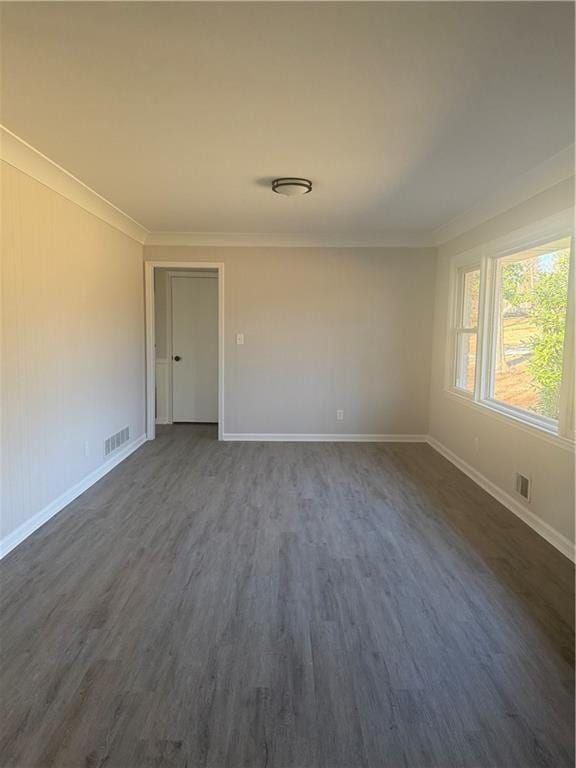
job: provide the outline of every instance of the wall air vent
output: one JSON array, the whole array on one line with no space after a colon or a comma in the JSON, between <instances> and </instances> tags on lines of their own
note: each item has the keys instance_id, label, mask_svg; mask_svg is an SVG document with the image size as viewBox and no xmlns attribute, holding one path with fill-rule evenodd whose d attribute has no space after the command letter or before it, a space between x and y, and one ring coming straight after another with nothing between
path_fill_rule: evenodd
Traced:
<instances>
[{"instance_id":1,"label":"wall air vent","mask_svg":"<svg viewBox=\"0 0 576 768\"><path fill-rule=\"evenodd\" d=\"M516 473L516 492L521 496L528 501L530 500L531 484L530 478L519 473Z\"/></svg>"},{"instance_id":2,"label":"wall air vent","mask_svg":"<svg viewBox=\"0 0 576 768\"><path fill-rule=\"evenodd\" d=\"M112 453L129 440L129 427L127 426L121 430L105 440L105 456L106 456Z\"/></svg>"}]
</instances>

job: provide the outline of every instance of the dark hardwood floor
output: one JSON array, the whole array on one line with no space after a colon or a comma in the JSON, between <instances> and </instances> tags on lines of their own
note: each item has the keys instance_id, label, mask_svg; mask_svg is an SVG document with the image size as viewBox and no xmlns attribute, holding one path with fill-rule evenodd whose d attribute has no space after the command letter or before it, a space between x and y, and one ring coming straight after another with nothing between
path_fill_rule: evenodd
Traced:
<instances>
[{"instance_id":1,"label":"dark hardwood floor","mask_svg":"<svg viewBox=\"0 0 576 768\"><path fill-rule=\"evenodd\" d=\"M217 443L214 427L182 426L160 429L159 435L42 528L0 563L2 584L0 768L141 768L154 767L221 768L533 768L573 766L573 569L567 560L426 444Z\"/></svg>"}]
</instances>

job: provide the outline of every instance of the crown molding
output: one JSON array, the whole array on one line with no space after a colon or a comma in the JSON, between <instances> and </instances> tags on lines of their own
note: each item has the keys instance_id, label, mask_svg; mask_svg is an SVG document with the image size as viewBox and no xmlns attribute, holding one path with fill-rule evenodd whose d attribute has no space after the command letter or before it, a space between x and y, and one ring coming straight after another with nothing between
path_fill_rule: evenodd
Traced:
<instances>
[{"instance_id":1,"label":"crown molding","mask_svg":"<svg viewBox=\"0 0 576 768\"><path fill-rule=\"evenodd\" d=\"M341 248L424 247L435 247L431 235L425 232L401 232L371 237L353 236L342 236L332 237L293 233L229 233L207 232L173 232L161 231L149 233L145 241L145 246L206 246L229 247L298 247Z\"/></svg>"},{"instance_id":2,"label":"crown molding","mask_svg":"<svg viewBox=\"0 0 576 768\"><path fill-rule=\"evenodd\" d=\"M445 243L561 182L574 177L575 146L571 145L515 180L484 202L470 209L432 232L419 230L403 230L368 236L364 234L332 236L297 233L172 232L168 231L151 232L80 180L5 127L0 124L0 159L18 169L140 243L151 246L282 247L356 248L380 248L385 247L408 248L436 247Z\"/></svg>"},{"instance_id":3,"label":"crown molding","mask_svg":"<svg viewBox=\"0 0 576 768\"><path fill-rule=\"evenodd\" d=\"M144 243L148 230L88 186L5 127L0 124L0 159L24 173L140 243Z\"/></svg>"},{"instance_id":4,"label":"crown molding","mask_svg":"<svg viewBox=\"0 0 576 768\"><path fill-rule=\"evenodd\" d=\"M575 147L574 143L550 158L514 180L504 187L497 193L478 205L461 214L435 230L433 234L434 245L441 245L454 239L494 217L526 201L540 193L574 176L575 172Z\"/></svg>"}]
</instances>

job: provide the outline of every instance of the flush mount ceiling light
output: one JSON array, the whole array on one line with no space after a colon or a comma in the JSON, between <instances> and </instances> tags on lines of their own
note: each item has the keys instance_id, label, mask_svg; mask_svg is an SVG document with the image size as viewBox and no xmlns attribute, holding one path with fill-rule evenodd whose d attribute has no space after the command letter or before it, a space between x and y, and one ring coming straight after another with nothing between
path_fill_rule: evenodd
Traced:
<instances>
[{"instance_id":1,"label":"flush mount ceiling light","mask_svg":"<svg viewBox=\"0 0 576 768\"><path fill-rule=\"evenodd\" d=\"M272 190L273 192L287 196L294 196L308 194L312 189L312 182L307 179L295 177L285 177L272 180Z\"/></svg>"}]
</instances>

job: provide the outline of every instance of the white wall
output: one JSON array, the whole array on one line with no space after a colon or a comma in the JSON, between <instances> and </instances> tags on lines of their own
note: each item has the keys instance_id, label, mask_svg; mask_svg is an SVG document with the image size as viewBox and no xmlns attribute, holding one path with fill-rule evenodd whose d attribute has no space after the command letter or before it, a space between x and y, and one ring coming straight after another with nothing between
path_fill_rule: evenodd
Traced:
<instances>
[{"instance_id":1,"label":"white wall","mask_svg":"<svg viewBox=\"0 0 576 768\"><path fill-rule=\"evenodd\" d=\"M146 260L218 262L225 263L225 363L224 432L228 434L296 433L317 434L426 434L428 430L428 406L435 249L269 248L146 246ZM245 335L245 345L236 347L235 336L239 331ZM336 421L336 409L345 410L345 421Z\"/></svg>"},{"instance_id":2,"label":"white wall","mask_svg":"<svg viewBox=\"0 0 576 768\"><path fill-rule=\"evenodd\" d=\"M449 396L444 390L447 314L450 302L449 279L452 261L455 257L478 245L485 243L572 206L573 202L573 179L568 179L439 248L430 408L430 434L463 461L486 478L558 534L557 543L567 545L574 540L574 450L549 441L546 437ZM532 498L529 505L514 493L514 480L516 471L532 477ZM478 438L478 451L474 445L474 438Z\"/></svg>"},{"instance_id":3,"label":"white wall","mask_svg":"<svg viewBox=\"0 0 576 768\"><path fill-rule=\"evenodd\" d=\"M4 162L2 168L2 499L0 522L0 540L4 541L67 491L104 464L104 438L129 424L132 440L144 434L144 325L142 245L36 180Z\"/></svg>"}]
</instances>

